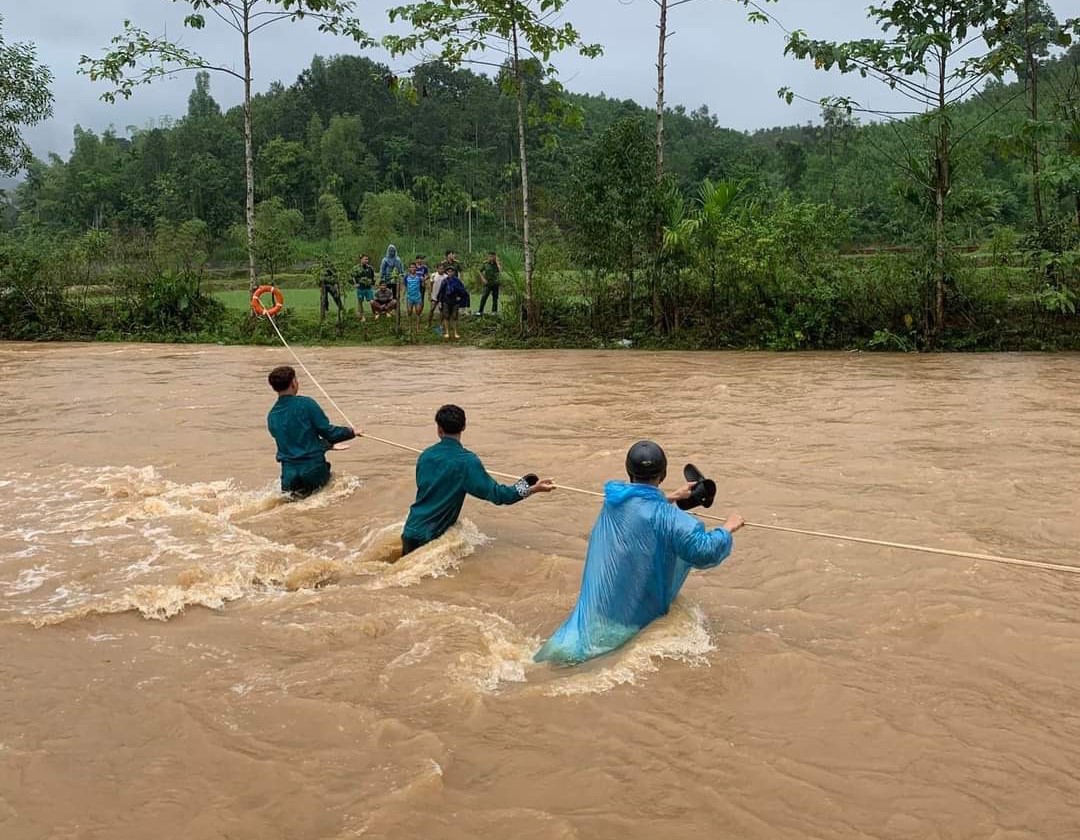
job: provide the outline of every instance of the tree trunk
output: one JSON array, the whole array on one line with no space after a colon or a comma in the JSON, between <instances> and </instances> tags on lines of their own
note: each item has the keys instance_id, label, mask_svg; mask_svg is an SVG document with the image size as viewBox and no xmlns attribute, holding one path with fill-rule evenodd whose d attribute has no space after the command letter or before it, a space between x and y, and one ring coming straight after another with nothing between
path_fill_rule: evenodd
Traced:
<instances>
[{"instance_id":1,"label":"tree trunk","mask_svg":"<svg viewBox=\"0 0 1080 840\"><path fill-rule=\"evenodd\" d=\"M1038 59L1034 52L1031 35L1031 23L1030 14L1031 0L1024 0L1025 48L1026 56L1029 115L1033 125L1037 122L1039 101L1038 80ZM1044 225L1044 212L1042 200L1042 192L1040 183L1041 155L1038 133L1032 137L1031 155L1033 204L1037 229L1041 235Z\"/></svg>"},{"instance_id":2,"label":"tree trunk","mask_svg":"<svg viewBox=\"0 0 1080 840\"><path fill-rule=\"evenodd\" d=\"M529 191L526 144L525 111L525 91L520 64L517 27L515 22L512 26L512 61L516 92L517 120L522 190L522 221L525 285L526 326L529 333L534 332L536 325L536 311L533 282L533 268L530 235Z\"/></svg>"},{"instance_id":3,"label":"tree trunk","mask_svg":"<svg viewBox=\"0 0 1080 840\"><path fill-rule=\"evenodd\" d=\"M945 233L946 201L950 186L950 135L948 117L946 112L947 96L946 88L948 80L947 73L948 53L943 47L939 54L938 135L936 146L933 185L935 211L934 234L935 265L929 336L931 346L936 346L944 329L945 315L945 293L947 262L946 238Z\"/></svg>"},{"instance_id":4,"label":"tree trunk","mask_svg":"<svg viewBox=\"0 0 1080 840\"><path fill-rule=\"evenodd\" d=\"M244 123L246 198L245 213L246 219L249 271L249 290L254 291L258 286L255 249L254 171L251 102L250 12L251 2L245 2L243 6L243 19L244 85L244 99L243 103Z\"/></svg>"},{"instance_id":5,"label":"tree trunk","mask_svg":"<svg viewBox=\"0 0 1080 840\"><path fill-rule=\"evenodd\" d=\"M655 140L656 154L656 167L655 175L658 186L664 177L664 126L666 53L668 0L658 0L660 8L657 67L656 136ZM654 249L650 282L651 287L653 331L658 336L662 330L662 319L660 293L661 252L663 243L662 220L658 217L656 222L653 245Z\"/></svg>"},{"instance_id":6,"label":"tree trunk","mask_svg":"<svg viewBox=\"0 0 1080 840\"><path fill-rule=\"evenodd\" d=\"M658 182L662 179L664 172L664 121L667 24L668 0L657 0L660 8L657 68L656 135L655 139L656 157L656 178Z\"/></svg>"}]
</instances>

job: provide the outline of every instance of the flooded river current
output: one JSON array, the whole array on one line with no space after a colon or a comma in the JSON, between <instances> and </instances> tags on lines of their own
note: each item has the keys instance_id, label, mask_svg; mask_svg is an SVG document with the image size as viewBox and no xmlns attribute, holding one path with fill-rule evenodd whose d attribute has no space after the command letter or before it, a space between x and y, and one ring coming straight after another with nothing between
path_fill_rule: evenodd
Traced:
<instances>
[{"instance_id":1,"label":"flooded river current","mask_svg":"<svg viewBox=\"0 0 1080 840\"><path fill-rule=\"evenodd\" d=\"M264 375L290 358L280 349L172 345L0 345L0 837L4 840L332 840L362 838L853 840L1041 840L1080 837L1080 576L746 529L721 568L692 574L675 609L621 651L574 670L532 664L530 656L573 606L598 499L559 492L504 509L468 500L459 529L402 562L390 563L413 492L414 456L365 439L333 457L335 477L328 490L302 503L282 503L265 415L273 400ZM625 448L642 436L664 444L675 473L690 460L719 482L718 514L737 509L752 521L1066 564L1080 564L1080 356L499 352L444 348L302 350L306 363L356 422L370 433L422 448L434 440L434 409L453 400L470 413L464 440L493 470L540 474L590 490L621 476ZM327 404L301 374L301 390Z\"/></svg>"}]
</instances>

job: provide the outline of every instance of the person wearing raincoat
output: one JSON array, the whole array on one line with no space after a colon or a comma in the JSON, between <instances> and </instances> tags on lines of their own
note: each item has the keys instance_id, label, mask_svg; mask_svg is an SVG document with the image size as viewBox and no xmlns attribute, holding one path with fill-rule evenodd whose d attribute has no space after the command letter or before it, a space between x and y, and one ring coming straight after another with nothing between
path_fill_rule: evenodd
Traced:
<instances>
[{"instance_id":1,"label":"person wearing raincoat","mask_svg":"<svg viewBox=\"0 0 1080 840\"><path fill-rule=\"evenodd\" d=\"M724 527L707 531L702 522L681 508L695 506L693 500L705 482L692 482L668 496L659 487L666 476L667 460L662 448L650 441L640 441L630 448L625 462L630 482L610 481L605 486L604 505L590 536L579 599L572 613L535 655L534 661L573 665L618 649L654 620L666 614L692 569L717 567L729 554L733 546L732 534L744 525L738 513L728 517Z\"/></svg>"},{"instance_id":2,"label":"person wearing raincoat","mask_svg":"<svg viewBox=\"0 0 1080 840\"><path fill-rule=\"evenodd\" d=\"M399 256L395 245L390 244L380 266L379 274L381 281L386 283L394 292L394 300L401 300L399 284L405 275L405 268Z\"/></svg>"}]
</instances>

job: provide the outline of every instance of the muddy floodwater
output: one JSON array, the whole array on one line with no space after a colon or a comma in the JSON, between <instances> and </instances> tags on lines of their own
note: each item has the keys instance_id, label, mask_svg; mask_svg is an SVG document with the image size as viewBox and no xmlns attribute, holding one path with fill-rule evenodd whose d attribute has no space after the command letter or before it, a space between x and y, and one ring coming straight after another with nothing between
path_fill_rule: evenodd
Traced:
<instances>
[{"instance_id":1,"label":"muddy floodwater","mask_svg":"<svg viewBox=\"0 0 1080 840\"><path fill-rule=\"evenodd\" d=\"M273 400L264 375L290 358L280 349L177 346L0 344L0 837L4 840L334 840L350 838L857 840L1065 840L1080 837L1080 576L748 529L721 568L692 574L674 610L622 650L574 670L532 664L531 655L573 606L598 499L561 492L503 509L468 500L460 527L402 562L390 563L413 491L414 456L367 440L333 456L335 479L319 496L284 504L264 418ZM305 361L354 421L373 434L421 447L434 441L433 410L451 400L469 411L465 442L494 470L538 473L591 490L621 475L625 449L641 436L662 442L675 469L690 460L719 481L718 514L734 509L759 522L1065 564L1080 564L1080 356L493 352L440 347L417 349L304 349Z\"/></svg>"}]
</instances>

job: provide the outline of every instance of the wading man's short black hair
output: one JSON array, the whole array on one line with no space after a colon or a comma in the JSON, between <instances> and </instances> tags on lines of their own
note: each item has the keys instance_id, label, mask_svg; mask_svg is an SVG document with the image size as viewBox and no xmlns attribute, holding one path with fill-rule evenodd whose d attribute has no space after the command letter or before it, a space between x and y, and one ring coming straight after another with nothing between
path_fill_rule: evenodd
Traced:
<instances>
[{"instance_id":1,"label":"wading man's short black hair","mask_svg":"<svg viewBox=\"0 0 1080 840\"><path fill-rule=\"evenodd\" d=\"M288 389L296 378L295 370L290 366L279 366L271 371L268 377L269 383L276 393L281 393Z\"/></svg>"},{"instance_id":2,"label":"wading man's short black hair","mask_svg":"<svg viewBox=\"0 0 1080 840\"><path fill-rule=\"evenodd\" d=\"M466 416L464 410L457 405L449 404L441 407L437 412L435 418L437 425L445 434L452 435L460 434L464 429L466 425Z\"/></svg>"}]
</instances>

